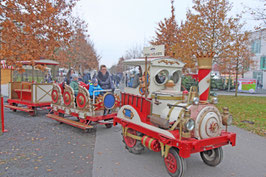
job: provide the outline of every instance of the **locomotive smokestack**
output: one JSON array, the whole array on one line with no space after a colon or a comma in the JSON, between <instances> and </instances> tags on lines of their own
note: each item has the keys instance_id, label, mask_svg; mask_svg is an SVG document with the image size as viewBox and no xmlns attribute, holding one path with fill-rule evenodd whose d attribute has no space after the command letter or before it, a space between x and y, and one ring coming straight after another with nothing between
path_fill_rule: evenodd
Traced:
<instances>
[{"instance_id":1,"label":"locomotive smokestack","mask_svg":"<svg viewBox=\"0 0 266 177\"><path fill-rule=\"evenodd\" d=\"M208 53L206 52L204 53L200 52L202 53L197 53L198 67L198 73L199 87L199 91L200 101L207 101L208 99L210 87L210 74L212 67L212 62L214 54L215 53Z\"/></svg>"}]
</instances>

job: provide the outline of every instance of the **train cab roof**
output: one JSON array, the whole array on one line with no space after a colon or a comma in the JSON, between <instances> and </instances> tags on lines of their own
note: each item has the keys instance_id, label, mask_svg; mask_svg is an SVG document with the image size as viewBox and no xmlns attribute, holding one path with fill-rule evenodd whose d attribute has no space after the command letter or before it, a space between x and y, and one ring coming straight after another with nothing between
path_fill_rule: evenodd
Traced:
<instances>
[{"instance_id":1,"label":"train cab roof","mask_svg":"<svg viewBox=\"0 0 266 177\"><path fill-rule=\"evenodd\" d=\"M148 58L147 61L151 66L160 66L164 67L165 66L170 67L174 67L183 68L185 64L182 62L176 59L168 57L160 57L156 58ZM125 59L124 64L134 66L141 66L145 65L145 58L135 58L137 59L132 59L126 60Z\"/></svg>"}]
</instances>

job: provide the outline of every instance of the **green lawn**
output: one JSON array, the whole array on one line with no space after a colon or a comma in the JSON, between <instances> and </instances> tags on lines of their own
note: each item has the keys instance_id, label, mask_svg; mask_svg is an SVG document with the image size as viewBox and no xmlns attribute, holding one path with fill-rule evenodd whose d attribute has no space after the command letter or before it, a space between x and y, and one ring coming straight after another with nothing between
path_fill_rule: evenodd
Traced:
<instances>
[{"instance_id":1,"label":"green lawn","mask_svg":"<svg viewBox=\"0 0 266 177\"><path fill-rule=\"evenodd\" d=\"M225 106L229 108L230 113L232 114L234 119L233 124L241 128L247 129L248 130L254 133L256 133L262 136L266 136L266 97L243 96L237 96L239 97L231 96L218 96L219 102L217 106L221 111L224 106Z\"/></svg>"}]
</instances>

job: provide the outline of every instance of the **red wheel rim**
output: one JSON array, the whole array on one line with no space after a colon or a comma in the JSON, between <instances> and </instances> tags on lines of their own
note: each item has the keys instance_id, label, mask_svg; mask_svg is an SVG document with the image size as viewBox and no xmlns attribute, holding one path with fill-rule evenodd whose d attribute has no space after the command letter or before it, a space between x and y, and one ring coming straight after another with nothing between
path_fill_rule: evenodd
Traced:
<instances>
[{"instance_id":1,"label":"red wheel rim","mask_svg":"<svg viewBox=\"0 0 266 177\"><path fill-rule=\"evenodd\" d=\"M127 136L124 136L124 140L127 146L131 148L135 146L137 141L137 140ZM132 129L128 129L127 132L131 134L136 135L136 131Z\"/></svg>"},{"instance_id":2,"label":"red wheel rim","mask_svg":"<svg viewBox=\"0 0 266 177\"><path fill-rule=\"evenodd\" d=\"M86 100L84 95L82 93L78 93L77 98L77 103L78 107L83 108L84 108L86 104Z\"/></svg>"},{"instance_id":3,"label":"red wheel rim","mask_svg":"<svg viewBox=\"0 0 266 177\"><path fill-rule=\"evenodd\" d=\"M53 90L52 93L52 99L55 104L58 100L58 94L57 90ZM57 96L54 96L55 95Z\"/></svg>"},{"instance_id":4,"label":"red wheel rim","mask_svg":"<svg viewBox=\"0 0 266 177\"><path fill-rule=\"evenodd\" d=\"M71 101L71 97L69 92L64 92L64 96L63 97L65 105L68 105L66 106L70 105ZM68 101L67 98L67 97L69 97Z\"/></svg>"},{"instance_id":5,"label":"red wheel rim","mask_svg":"<svg viewBox=\"0 0 266 177\"><path fill-rule=\"evenodd\" d=\"M164 159L167 170L171 173L175 173L177 170L177 162L175 156L171 153L169 152L167 157Z\"/></svg>"}]
</instances>

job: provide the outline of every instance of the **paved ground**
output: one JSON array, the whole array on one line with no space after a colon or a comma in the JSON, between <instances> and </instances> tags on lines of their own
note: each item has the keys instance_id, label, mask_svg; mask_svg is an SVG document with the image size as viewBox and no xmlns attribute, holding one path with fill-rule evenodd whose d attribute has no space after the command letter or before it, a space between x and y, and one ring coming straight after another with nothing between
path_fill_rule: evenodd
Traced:
<instances>
[{"instance_id":1,"label":"paved ground","mask_svg":"<svg viewBox=\"0 0 266 177\"><path fill-rule=\"evenodd\" d=\"M122 142L121 127L117 126L109 130L99 127L96 134L96 140L93 165L93 177L139 177L143 176L148 177L167 177L168 175L164 165L163 160L159 153L148 151L140 155L135 155L130 153L124 148L124 144ZM216 167L210 167L204 164L200 158L199 154L195 154L186 160L187 162L187 169L185 177L266 177L266 155L265 151L266 143L266 139L238 128L231 126L230 130L237 133L237 146L235 147L227 146L223 148L224 152L224 157L222 163Z\"/></svg>"},{"instance_id":2,"label":"paved ground","mask_svg":"<svg viewBox=\"0 0 266 177\"><path fill-rule=\"evenodd\" d=\"M135 155L128 152L124 147L121 136L121 127L117 126L107 130L104 126L98 126L95 140L95 132L89 133L85 133L81 130L64 124L60 124L55 121L45 117L46 111L39 113L37 117L31 117L27 113L21 112L14 113L6 109L5 112L6 128L9 132L0 137L0 177L84 177L139 177L143 176L148 177L167 177L168 175L164 166L163 160L159 153L148 151L140 155ZM266 177L266 155L265 151L266 143L266 138L258 136L241 129L232 126L230 130L237 133L237 147L226 146L224 149L224 158L222 163L215 168L207 166L200 159L199 154L195 154L187 160L187 171L184 177Z\"/></svg>"},{"instance_id":3,"label":"paved ground","mask_svg":"<svg viewBox=\"0 0 266 177\"><path fill-rule=\"evenodd\" d=\"M87 177L92 176L93 156L95 141L95 132L89 133L85 133L81 130L67 125L61 124L53 120L46 118L45 115L48 111L43 111L36 117L30 117L27 113L21 112L14 113L9 110L5 109L5 119L7 132L0 136L0 177L76 177L74 176L83 177Z\"/></svg>"}]
</instances>

